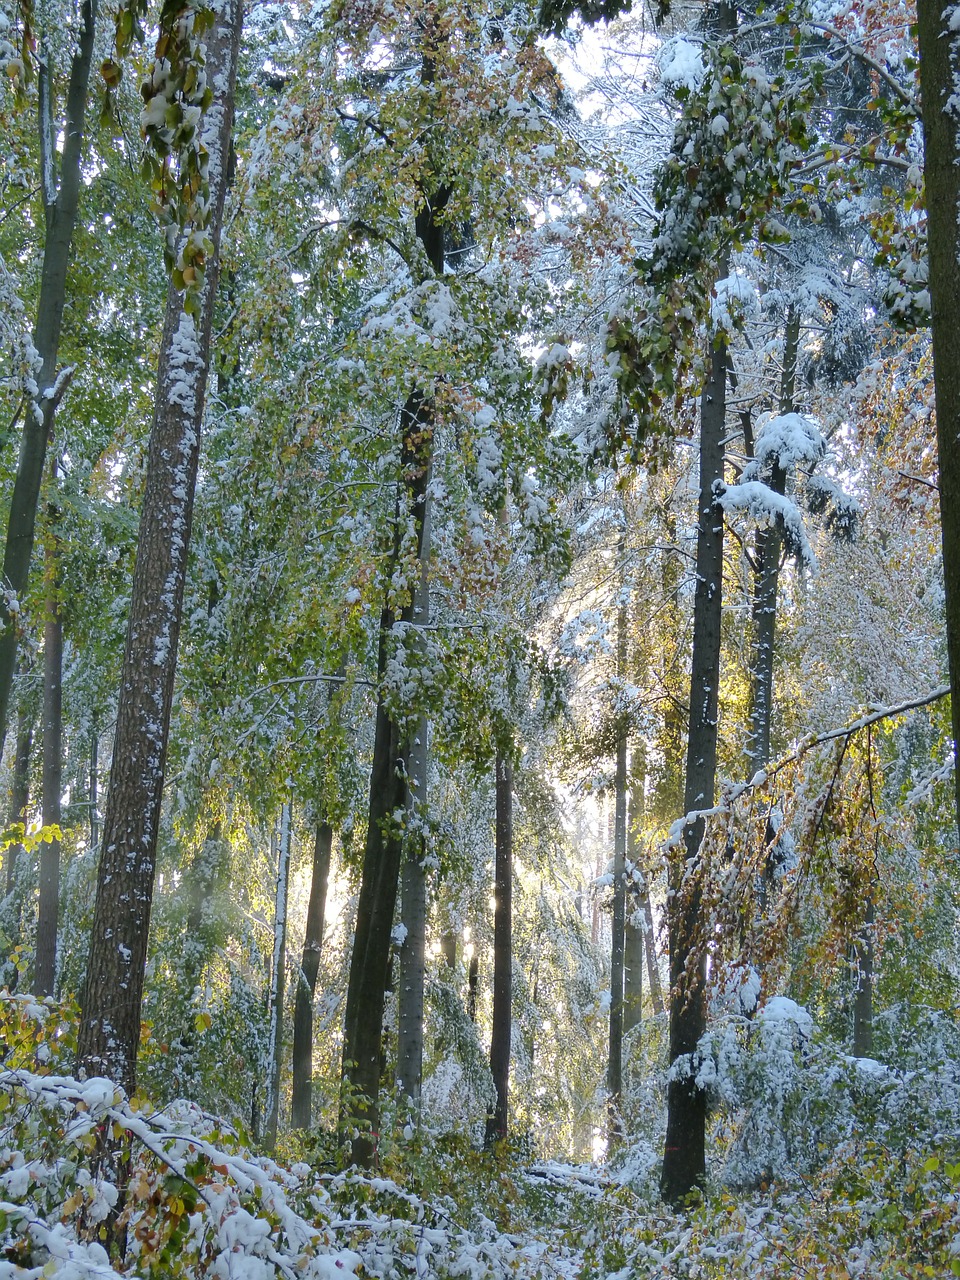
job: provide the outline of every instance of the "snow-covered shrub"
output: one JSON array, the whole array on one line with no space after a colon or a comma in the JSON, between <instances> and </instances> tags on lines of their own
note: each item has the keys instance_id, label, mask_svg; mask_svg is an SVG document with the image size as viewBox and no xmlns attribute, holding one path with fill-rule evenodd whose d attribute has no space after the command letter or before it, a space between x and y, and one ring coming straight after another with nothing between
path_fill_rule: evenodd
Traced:
<instances>
[{"instance_id":1,"label":"snow-covered shrub","mask_svg":"<svg viewBox=\"0 0 960 1280\"><path fill-rule=\"evenodd\" d=\"M960 1142L960 1032L948 1019L931 1017L924 1032L917 1030L887 1062L853 1057L816 1030L808 1012L791 1000L780 996L769 999L753 1019L729 1014L703 1037L694 1066L699 1084L707 1089L714 1105L717 1148L722 1154L722 1180L737 1186L754 1186L771 1179L789 1182L819 1169L844 1145L869 1139L897 1151L920 1136L932 1146Z\"/></svg>"}]
</instances>

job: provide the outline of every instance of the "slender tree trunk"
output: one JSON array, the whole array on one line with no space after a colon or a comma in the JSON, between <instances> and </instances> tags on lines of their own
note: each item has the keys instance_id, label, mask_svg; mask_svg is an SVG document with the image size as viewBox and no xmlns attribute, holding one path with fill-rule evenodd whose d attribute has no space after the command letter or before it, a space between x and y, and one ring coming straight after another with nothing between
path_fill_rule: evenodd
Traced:
<instances>
[{"instance_id":1,"label":"slender tree trunk","mask_svg":"<svg viewBox=\"0 0 960 1280\"><path fill-rule=\"evenodd\" d=\"M863 926L853 947L853 966L856 985L854 997L853 1020L853 1054L857 1057L871 1057L873 1049L873 1000L874 935L875 912L872 894L868 899Z\"/></svg>"},{"instance_id":2,"label":"slender tree trunk","mask_svg":"<svg viewBox=\"0 0 960 1280\"><path fill-rule=\"evenodd\" d=\"M655 1015L664 1014L664 1004L658 962L656 952L656 934L648 888L644 893L642 901L644 945L652 1006Z\"/></svg>"},{"instance_id":3,"label":"slender tree trunk","mask_svg":"<svg viewBox=\"0 0 960 1280\"><path fill-rule=\"evenodd\" d=\"M378 701L371 777L368 826L345 1013L343 1059L344 1095L340 1125L350 1124L359 1130L352 1140L352 1159L367 1168L374 1161L378 1132L384 1004L388 986L392 933L401 866L402 838L398 825L407 797L401 731L390 716L382 693ZM432 420L429 406L415 390L401 413L403 441L393 554L385 580L385 591L401 561L402 540L411 516L417 533L416 560L420 561L424 506L432 444ZM388 604L381 613L377 679L384 679L394 615ZM412 622L412 605L401 612L401 621Z\"/></svg>"},{"instance_id":4,"label":"slender tree trunk","mask_svg":"<svg viewBox=\"0 0 960 1280\"><path fill-rule=\"evenodd\" d=\"M195 1097L203 1084L197 1052L196 1005L200 984L213 944L213 921L216 915L216 897L226 870L222 823L217 821L204 840L188 870L183 882L182 891L188 903L181 955L183 989L186 995L185 1018L179 1035L171 1047L173 1085L182 1097Z\"/></svg>"},{"instance_id":5,"label":"slender tree trunk","mask_svg":"<svg viewBox=\"0 0 960 1280\"><path fill-rule=\"evenodd\" d=\"M66 295L68 266L81 189L84 129L97 14L97 0L84 0L80 9L80 25L70 71L65 107L59 185L55 178L57 127L53 119L53 90L49 52L42 50L38 75L39 134L45 226L45 236L37 319L33 340L39 365L35 380L37 392L26 410L17 472L11 497L3 564L3 581L9 596L21 603L27 588L47 445L52 434L55 409L64 385L56 373ZM10 611L0 632L0 756L4 746L18 643L18 612Z\"/></svg>"},{"instance_id":6,"label":"slender tree trunk","mask_svg":"<svg viewBox=\"0 0 960 1280\"><path fill-rule=\"evenodd\" d=\"M727 346L720 336L712 344L710 374L701 398L699 508L689 726L684 807L687 816L713 805L717 754L722 598L723 518L717 498L723 479L723 444L725 424ZM706 1027L705 966L702 939L698 937L701 895L695 878L688 871L696 866L705 828L704 818L697 816L684 825L682 846L671 856L669 921L671 997L670 1016L670 1063L693 1054ZM668 1085L668 1113L661 1186L664 1199L677 1206L705 1177L705 1138L706 1098L690 1073L673 1074Z\"/></svg>"},{"instance_id":7,"label":"slender tree trunk","mask_svg":"<svg viewBox=\"0 0 960 1280\"><path fill-rule=\"evenodd\" d=\"M8 847L5 858L5 894L0 915L0 926L9 939L11 956L3 968L3 980L12 994L17 989L19 974L11 954L20 943L22 924L22 896L18 881L19 868L24 850L22 844L16 843ZM33 738L33 714L29 699L22 699L19 707L16 751L14 759L9 824L26 823L29 798L29 772Z\"/></svg>"},{"instance_id":8,"label":"slender tree trunk","mask_svg":"<svg viewBox=\"0 0 960 1280\"><path fill-rule=\"evenodd\" d=\"M477 1014L479 987L479 956L475 949L470 958L468 970L467 1007L468 1016L471 1022L475 1023L477 1019Z\"/></svg>"},{"instance_id":9,"label":"slender tree trunk","mask_svg":"<svg viewBox=\"0 0 960 1280\"><path fill-rule=\"evenodd\" d=\"M374 1162L378 1137L383 1021L391 951L391 938L399 884L402 847L397 820L406 803L406 786L402 761L407 749L398 726L391 720L382 692L378 701L371 779L368 826L345 1014L342 1076L344 1087L340 1127L349 1121L358 1133L352 1141L352 1159L365 1168ZM393 556L384 580L388 599L392 580L400 565L404 537L411 521L415 538L414 557L419 567L423 562L423 542L428 480L433 452L433 416L431 404L419 388L414 388L401 412L401 474L396 512ZM415 234L436 279L444 272L444 231L442 215L451 193L448 187L423 191L424 200L415 217ZM381 685L386 671L388 641L396 616L388 602L381 613L378 659L378 681ZM429 27L425 33L420 82L427 84L433 81L437 31ZM414 622L413 601L401 613L401 622Z\"/></svg>"},{"instance_id":10,"label":"slender tree trunk","mask_svg":"<svg viewBox=\"0 0 960 1280\"><path fill-rule=\"evenodd\" d=\"M938 0L918 0L917 7L925 148L925 184L928 221L928 253L935 382L942 545L945 587L946 637L952 699L952 727L956 760L960 761L960 230L957 212L960 202L960 141L955 88L960 70L960 31L952 28L953 7ZM956 816L960 827L960 766L955 769Z\"/></svg>"},{"instance_id":11,"label":"slender tree trunk","mask_svg":"<svg viewBox=\"0 0 960 1280\"><path fill-rule=\"evenodd\" d=\"M398 1040L397 1051L396 1084L399 1095L416 1103L419 1099L422 1081L424 1021L424 992L426 965L427 875L423 861L424 841L418 830L425 814L428 762L428 718L421 715L409 750L406 805L411 827L402 871L401 920L406 932L399 950ZM413 600L413 622L420 627L428 626L430 621L429 562L431 537L429 492L424 498L419 581Z\"/></svg>"},{"instance_id":12,"label":"slender tree trunk","mask_svg":"<svg viewBox=\"0 0 960 1280\"><path fill-rule=\"evenodd\" d=\"M300 973L297 982L294 1019L293 1039L291 1127L295 1129L310 1129L312 1117L313 1008L323 939L325 910L332 850L333 830L331 824L321 819L316 828L311 883Z\"/></svg>"},{"instance_id":13,"label":"slender tree trunk","mask_svg":"<svg viewBox=\"0 0 960 1280\"><path fill-rule=\"evenodd\" d=\"M608 1146L612 1149L622 1138L620 1115L623 1076L622 1063L624 1024L624 957L625 935L627 813L627 769L628 741L626 717L619 711L615 776L614 851L614 889L611 946L611 972L607 1082L608 1104ZM617 674L621 682L625 679L627 642L626 607L621 603L618 615Z\"/></svg>"},{"instance_id":14,"label":"slender tree trunk","mask_svg":"<svg viewBox=\"0 0 960 1280\"><path fill-rule=\"evenodd\" d=\"M44 630L44 659L42 815L43 826L61 826L62 731L62 662L63 646L58 574L59 549L56 530L57 512L52 501L49 508L50 526L47 532L45 551L46 596ZM56 977L60 874L60 840L47 840L40 846L38 912L35 976L35 992L41 996L53 996ZM51 486L55 486L57 470L55 460L51 467Z\"/></svg>"},{"instance_id":15,"label":"slender tree trunk","mask_svg":"<svg viewBox=\"0 0 960 1280\"><path fill-rule=\"evenodd\" d=\"M219 243L226 189L226 161L233 122L234 90L243 10L239 0L224 0L207 40L206 73L214 94L202 131L209 157L210 211L207 232L215 245L200 298L197 322L183 310L183 298L171 284L161 345L153 420L107 800L91 944L81 1011L77 1059L87 1074L109 1075L130 1092L135 1086L141 1004L174 679L193 507L219 259Z\"/></svg>"},{"instance_id":16,"label":"slender tree trunk","mask_svg":"<svg viewBox=\"0 0 960 1280\"><path fill-rule=\"evenodd\" d=\"M269 1026L269 1053L266 1084L264 1144L269 1153L275 1150L279 1126L281 1069L283 1042L283 1011L285 988L287 913L292 841L292 819L291 804L288 800L283 807L281 817L281 830L276 883L274 937L268 1010Z\"/></svg>"},{"instance_id":17,"label":"slender tree trunk","mask_svg":"<svg viewBox=\"0 0 960 1280\"><path fill-rule=\"evenodd\" d=\"M640 906L634 897L626 922L625 931L624 964L625 982L623 1032L625 1038L642 1024L643 976L644 955L643 950L643 929L634 918Z\"/></svg>"},{"instance_id":18,"label":"slender tree trunk","mask_svg":"<svg viewBox=\"0 0 960 1280\"><path fill-rule=\"evenodd\" d=\"M643 785L634 785L631 791L631 802L627 831L628 856L631 872L630 878L632 889L627 899L626 908L624 950L624 1001L623 1032L625 1039L642 1023L644 945L642 919L642 898L634 881L633 872L639 869L640 852L639 843L640 797Z\"/></svg>"},{"instance_id":19,"label":"slender tree trunk","mask_svg":"<svg viewBox=\"0 0 960 1280\"><path fill-rule=\"evenodd\" d=\"M99 844L98 783L99 728L96 715L94 715L91 727L89 777L89 811L90 847L92 851L97 852Z\"/></svg>"},{"instance_id":20,"label":"slender tree trunk","mask_svg":"<svg viewBox=\"0 0 960 1280\"><path fill-rule=\"evenodd\" d=\"M494 1109L487 1119L485 1145L489 1147L508 1136L510 1054L512 1030L512 941L513 779L512 764L504 751L498 751L495 768L495 890L493 1008L490 1065L496 1096Z\"/></svg>"},{"instance_id":21,"label":"slender tree trunk","mask_svg":"<svg viewBox=\"0 0 960 1280\"><path fill-rule=\"evenodd\" d=\"M24 701L19 710L16 749L14 761L9 824L26 823L26 813L29 800L30 763L33 741L33 714ZM9 896L15 892L18 862L23 851L23 845L18 843L10 846L6 856L6 892Z\"/></svg>"},{"instance_id":22,"label":"slender tree trunk","mask_svg":"<svg viewBox=\"0 0 960 1280\"><path fill-rule=\"evenodd\" d=\"M450 929L443 933L440 943L440 953L441 963L448 972L448 980L454 981L456 968L458 935L455 930Z\"/></svg>"},{"instance_id":23,"label":"slender tree trunk","mask_svg":"<svg viewBox=\"0 0 960 1280\"><path fill-rule=\"evenodd\" d=\"M750 728L747 757L750 778L770 760L773 699L773 682L779 578L783 541L781 533L775 524L758 530L755 551L754 594L752 606L753 641ZM793 411L801 315L795 304L791 304L787 313L783 376L779 406L781 415ZM787 473L777 460L773 465L768 487L781 496L786 492Z\"/></svg>"}]
</instances>

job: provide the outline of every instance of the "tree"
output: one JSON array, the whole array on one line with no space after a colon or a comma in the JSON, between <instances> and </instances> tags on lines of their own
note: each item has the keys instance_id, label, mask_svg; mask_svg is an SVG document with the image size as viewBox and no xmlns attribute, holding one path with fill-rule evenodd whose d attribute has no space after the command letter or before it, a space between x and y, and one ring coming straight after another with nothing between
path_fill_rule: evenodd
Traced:
<instances>
[{"instance_id":1,"label":"tree","mask_svg":"<svg viewBox=\"0 0 960 1280\"><path fill-rule=\"evenodd\" d=\"M242 24L242 5L225 3L206 44L206 70L215 91L202 133L209 158L210 206L208 228L213 248L195 308L185 310L186 281L170 281L158 369L156 397L120 693L89 958L83 997L77 1058L88 1073L109 1075L130 1091L135 1087L141 1004L169 728L217 282L219 241L227 186L237 64ZM194 281L198 266L189 266Z\"/></svg>"},{"instance_id":2,"label":"tree","mask_svg":"<svg viewBox=\"0 0 960 1280\"><path fill-rule=\"evenodd\" d=\"M955 754L960 753L960 308L960 294L957 287L960 257L956 212L960 195L960 147L955 96L955 80L960 59L960 33L951 10L928 0L918 0L917 6L925 152L925 181L928 227L929 284L935 375L942 548L944 572L947 649L950 673ZM958 828L960 824L960 768L955 777Z\"/></svg>"},{"instance_id":3,"label":"tree","mask_svg":"<svg viewBox=\"0 0 960 1280\"><path fill-rule=\"evenodd\" d=\"M291 1124L293 1128L310 1129L312 1112L313 1009L324 931L325 906L328 889L333 835L333 828L329 822L320 819L316 825L310 890L301 963L296 985L293 1042Z\"/></svg>"},{"instance_id":4,"label":"tree","mask_svg":"<svg viewBox=\"0 0 960 1280\"><path fill-rule=\"evenodd\" d=\"M62 703L63 640L60 597L58 532L56 526L58 514L55 502L47 504L49 526L46 531L45 572L43 755L42 817L44 826L61 826L61 809L63 730ZM55 990L60 883L60 839L54 838L41 845L40 860L35 989L39 995L52 995ZM55 459L50 469L51 488L58 482Z\"/></svg>"},{"instance_id":5,"label":"tree","mask_svg":"<svg viewBox=\"0 0 960 1280\"><path fill-rule=\"evenodd\" d=\"M8 595L7 614L0 637L0 753L5 742L12 684L16 666L18 616L27 587L48 441L52 437L54 414L73 371L57 370L62 325L67 295L68 269L82 186L85 118L97 15L97 0L85 0L81 7L81 23L66 90L62 131L64 139L57 178L54 65L49 49L50 32L41 32L38 72L38 125L45 234L40 293L32 347L30 376L26 384L28 406L24 419L18 467L11 499L4 553L3 578Z\"/></svg>"},{"instance_id":6,"label":"tree","mask_svg":"<svg viewBox=\"0 0 960 1280\"><path fill-rule=\"evenodd\" d=\"M509 1080L512 1036L513 964L513 769L508 754L498 749L495 770L495 832L493 1010L490 1056L490 1066L496 1097L494 1108L487 1118L485 1142L488 1147L507 1138L509 1129Z\"/></svg>"}]
</instances>

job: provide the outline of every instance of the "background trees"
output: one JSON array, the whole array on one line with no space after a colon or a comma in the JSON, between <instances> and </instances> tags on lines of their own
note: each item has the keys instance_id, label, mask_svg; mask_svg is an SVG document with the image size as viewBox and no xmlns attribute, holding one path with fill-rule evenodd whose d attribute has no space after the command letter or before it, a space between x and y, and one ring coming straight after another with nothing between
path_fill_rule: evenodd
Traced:
<instances>
[{"instance_id":1,"label":"background trees","mask_svg":"<svg viewBox=\"0 0 960 1280\"><path fill-rule=\"evenodd\" d=\"M229 90L202 13L167 85L161 52L144 95L155 212L191 246L164 264L129 132L90 131L70 269L84 323L65 328L63 358L77 365L57 407L56 469L39 509L54 591L16 589L21 642L7 754L11 818L28 820L7 856L7 976L66 997L86 991L79 1051L89 1070L108 1070L159 1098L187 1095L278 1151L333 1155L338 1131L359 1159L389 1168L451 1129L591 1158L613 1137L625 1167L639 1168L675 1202L721 1168L745 1182L789 1162L773 1138L807 1088L800 1058L832 1071L868 1046L894 1071L920 1007L954 1008L954 858L943 627L930 344L922 320L921 167L909 27L891 7L756 15L710 5L655 32L640 13L618 19L574 95L569 53L537 32L545 14L413 1L254 14L243 35L231 162L204 173L191 129L227 128ZM27 333L42 285L41 150L14 97L40 93L23 68L6 85L2 204L5 478L12 493L25 411ZM157 400L157 423L176 414L194 473L169 478L170 514L152 526L168 567L145 591L143 553L130 597L136 522L148 527L163 442L147 440L146 405ZM61 887L51 893L53 844L30 848L45 797L61 801ZM125 126L133 97L123 49L103 70ZM158 713L141 717L141 756L129 747L129 695L146 698L157 675ZM199 400L185 405L185 361L209 370L198 462ZM760 1106L778 1053L791 1064L779 1113ZM4 27L8 62L30 54L25 8ZM63 671L62 746L46 713ZM218 296L210 246L225 196ZM833 1047L793 1059L817 1028ZM183 338L209 323L209 353ZM141 603L167 616L141 627Z\"/></svg>"}]
</instances>

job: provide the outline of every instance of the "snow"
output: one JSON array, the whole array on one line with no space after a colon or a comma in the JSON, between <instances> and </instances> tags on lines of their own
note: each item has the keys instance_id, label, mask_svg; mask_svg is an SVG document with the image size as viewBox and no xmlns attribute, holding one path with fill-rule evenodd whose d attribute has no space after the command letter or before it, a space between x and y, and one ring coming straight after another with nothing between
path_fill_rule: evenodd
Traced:
<instances>
[{"instance_id":1,"label":"snow","mask_svg":"<svg viewBox=\"0 0 960 1280\"><path fill-rule=\"evenodd\" d=\"M762 1007L756 1018L757 1024L771 1027L789 1023L805 1036L811 1035L813 1030L813 1020L807 1011L793 1000L783 996L773 996Z\"/></svg>"},{"instance_id":2,"label":"snow","mask_svg":"<svg viewBox=\"0 0 960 1280\"><path fill-rule=\"evenodd\" d=\"M802 465L809 465L821 459L826 451L826 442L817 424L812 419L794 412L767 418L758 431L755 446L755 461L761 466L774 461L783 470Z\"/></svg>"},{"instance_id":3,"label":"snow","mask_svg":"<svg viewBox=\"0 0 960 1280\"><path fill-rule=\"evenodd\" d=\"M674 89L682 88L692 92L698 88L707 72L703 62L700 45L682 37L667 41L660 54L659 67L662 82Z\"/></svg>"},{"instance_id":4,"label":"snow","mask_svg":"<svg viewBox=\"0 0 960 1280\"><path fill-rule=\"evenodd\" d=\"M714 295L711 300L710 309L711 324L715 330L731 333L736 327L738 316L754 314L758 309L756 286L748 277L738 271L717 281L714 287ZM725 122L725 117L717 117Z\"/></svg>"},{"instance_id":5,"label":"snow","mask_svg":"<svg viewBox=\"0 0 960 1280\"><path fill-rule=\"evenodd\" d=\"M777 493L766 484L755 480L747 480L725 488L718 499L723 510L728 514L746 513L761 527L780 526L793 554L806 566L811 569L816 567L816 559L808 540L800 511L796 505L789 497Z\"/></svg>"}]
</instances>

